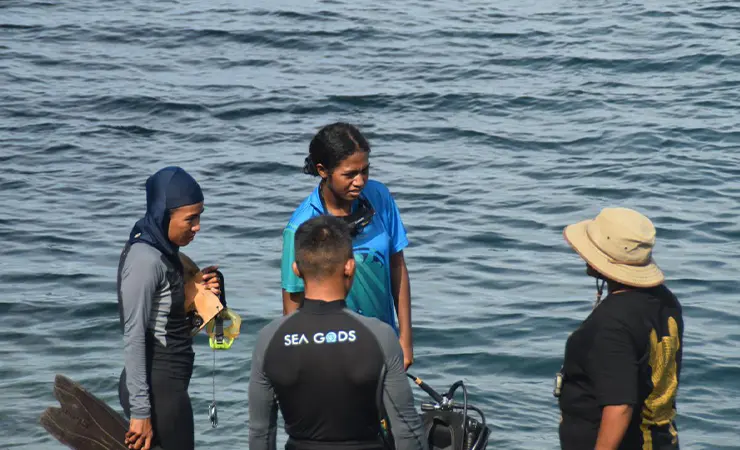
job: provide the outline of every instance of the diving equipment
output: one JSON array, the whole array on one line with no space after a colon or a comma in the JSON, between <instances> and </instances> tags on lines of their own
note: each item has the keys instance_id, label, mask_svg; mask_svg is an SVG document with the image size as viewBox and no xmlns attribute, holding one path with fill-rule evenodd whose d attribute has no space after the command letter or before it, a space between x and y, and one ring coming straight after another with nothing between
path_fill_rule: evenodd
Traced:
<instances>
[{"instance_id":1,"label":"diving equipment","mask_svg":"<svg viewBox=\"0 0 740 450\"><path fill-rule=\"evenodd\" d=\"M487 447L490 431L483 413L480 409L468 403L467 389L462 379L453 383L446 394L441 395L419 378L411 374L406 374L433 399L434 403L422 403L421 408L426 438L430 450L483 450ZM463 404L458 406L453 399L454 394L458 388L462 388L463 394ZM468 415L468 410L474 410L480 417L480 421Z\"/></svg>"},{"instance_id":2,"label":"diving equipment","mask_svg":"<svg viewBox=\"0 0 740 450\"><path fill-rule=\"evenodd\" d=\"M350 228L350 234L352 238L356 237L372 220L375 214L375 210L370 203L365 197L360 196L358 200L359 201L357 209L347 216L340 216ZM320 186L318 191L323 209L328 212L322 192L322 187Z\"/></svg>"},{"instance_id":3,"label":"diving equipment","mask_svg":"<svg viewBox=\"0 0 740 450\"><path fill-rule=\"evenodd\" d=\"M186 255L182 252L178 252L184 271L184 285L186 301L185 309L191 321L191 336L195 336L215 317L225 309L224 303L201 282L202 277L202 273L196 264Z\"/></svg>"},{"instance_id":4,"label":"diving equipment","mask_svg":"<svg viewBox=\"0 0 740 450\"><path fill-rule=\"evenodd\" d=\"M128 446L124 444L125 435L129 428L129 423L119 414L104 402L85 389L79 384L61 374L57 374L54 381L53 395L59 401L60 407L49 407L40 415L40 423L42 427L61 443L74 450L128 450ZM153 446L151 450L162 450L157 446Z\"/></svg>"},{"instance_id":5,"label":"diving equipment","mask_svg":"<svg viewBox=\"0 0 740 450\"><path fill-rule=\"evenodd\" d=\"M223 274L218 270L215 271L217 277L218 277L220 285L220 292L219 301L224 308L206 324L206 331L209 337L209 345L213 352L213 374L212 372L213 384L212 401L209 406L208 411L208 416L213 429L218 426L218 413L216 401L216 383L215 379L216 363L216 350L229 350L233 343L240 333L241 324L241 320L240 316L227 307L225 281ZM230 320L231 324L224 328L224 320Z\"/></svg>"},{"instance_id":6,"label":"diving equipment","mask_svg":"<svg viewBox=\"0 0 740 450\"><path fill-rule=\"evenodd\" d=\"M228 350L240 333L241 321L240 316L228 308L226 300L225 282L223 274L217 269L216 274L219 280L221 288L221 294L219 299L224 309L211 320L206 326L206 331L209 336L209 344L212 349L217 350ZM231 321L230 325L224 327L224 320Z\"/></svg>"}]
</instances>

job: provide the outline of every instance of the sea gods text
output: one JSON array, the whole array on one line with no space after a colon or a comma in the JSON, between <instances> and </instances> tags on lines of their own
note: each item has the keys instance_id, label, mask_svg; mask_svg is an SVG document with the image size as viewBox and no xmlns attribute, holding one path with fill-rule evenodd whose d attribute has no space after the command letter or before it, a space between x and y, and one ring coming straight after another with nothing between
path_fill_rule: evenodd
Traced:
<instances>
[{"instance_id":1,"label":"sea gods text","mask_svg":"<svg viewBox=\"0 0 740 450\"><path fill-rule=\"evenodd\" d=\"M312 342L316 344L330 344L334 343L355 342L356 338L355 330L351 330L347 331L331 331L326 333L320 332L314 333L310 340L305 334L286 334L284 337L284 346L294 346L308 344Z\"/></svg>"}]
</instances>

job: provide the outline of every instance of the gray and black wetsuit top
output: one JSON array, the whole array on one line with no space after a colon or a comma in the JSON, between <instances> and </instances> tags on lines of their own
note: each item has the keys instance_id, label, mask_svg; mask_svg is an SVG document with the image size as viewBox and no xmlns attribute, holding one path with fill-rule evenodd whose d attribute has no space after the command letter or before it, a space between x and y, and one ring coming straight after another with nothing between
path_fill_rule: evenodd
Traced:
<instances>
[{"instance_id":1,"label":"gray and black wetsuit top","mask_svg":"<svg viewBox=\"0 0 740 450\"><path fill-rule=\"evenodd\" d=\"M118 302L124 345L125 384L128 392L131 418L150 418L151 408L149 392L152 377L184 382L186 386L192 374L194 355L190 333L190 321L185 310L184 280L181 269L156 248L143 242L125 245L120 258L118 274Z\"/></svg>"},{"instance_id":2,"label":"gray and black wetsuit top","mask_svg":"<svg viewBox=\"0 0 740 450\"><path fill-rule=\"evenodd\" d=\"M276 319L260 331L253 353L248 395L249 401L249 450L275 450L276 444L277 411L279 406L289 438L286 448L297 450L345 449L366 450L383 449L380 433L379 393L382 393L382 405L389 420L396 448L400 450L426 450L421 419L415 407L411 388L403 366L403 356L397 335L390 326L376 319L365 317L347 309L344 301L327 302L305 299L302 307L290 315Z\"/></svg>"}]
</instances>

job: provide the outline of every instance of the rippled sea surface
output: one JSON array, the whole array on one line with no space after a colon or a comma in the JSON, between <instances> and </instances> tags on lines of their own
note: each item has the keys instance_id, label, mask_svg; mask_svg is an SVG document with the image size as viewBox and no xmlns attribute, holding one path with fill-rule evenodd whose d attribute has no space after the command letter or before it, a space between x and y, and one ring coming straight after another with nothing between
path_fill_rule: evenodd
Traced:
<instances>
[{"instance_id":1,"label":"rippled sea surface","mask_svg":"<svg viewBox=\"0 0 740 450\"><path fill-rule=\"evenodd\" d=\"M39 413L55 402L50 391L55 373L69 375L119 410L116 388L122 351L115 292L116 268L121 247L134 221L145 211L145 178L163 165L178 164L194 174L204 187L207 206L201 234L185 251L202 265L218 262L225 275L229 304L244 317L243 335L229 352L218 353L216 377L220 427L212 430L206 414L212 391L212 357L205 338L198 339L196 369L190 391L194 403L198 448L247 448L247 387L252 345L258 329L281 313L279 264L282 226L317 181L301 172L311 135L321 126L337 119L356 123L371 142L372 177L387 184L397 199L412 245L405 251L411 277L416 361L412 371L441 390L459 378L466 381L473 402L485 410L493 430L489 449L556 449L559 412L551 391L566 337L589 314L595 290L581 260L566 246L561 233L566 224L593 216L604 206L629 206L649 215L659 231L655 256L685 309L684 365L677 417L683 449L738 449L740 379L740 315L737 304L740 174L740 6L730 1L421 1L393 2L328 0L324 1L33 1L5 0L0 3L0 209L0 427L3 448L62 449L38 424Z\"/></svg>"}]
</instances>

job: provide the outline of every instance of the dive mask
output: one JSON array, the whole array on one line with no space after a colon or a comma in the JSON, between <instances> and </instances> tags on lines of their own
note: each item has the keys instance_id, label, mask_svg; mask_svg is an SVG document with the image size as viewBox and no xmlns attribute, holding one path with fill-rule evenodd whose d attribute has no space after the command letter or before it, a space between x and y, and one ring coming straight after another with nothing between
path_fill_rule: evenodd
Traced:
<instances>
[{"instance_id":1,"label":"dive mask","mask_svg":"<svg viewBox=\"0 0 740 450\"><path fill-rule=\"evenodd\" d=\"M228 350L240 333L241 321L240 316L227 307L218 315L206 325L206 331L209 337L209 344L212 349L217 350ZM230 325L224 326L224 321L230 321Z\"/></svg>"},{"instance_id":2,"label":"dive mask","mask_svg":"<svg viewBox=\"0 0 740 450\"><path fill-rule=\"evenodd\" d=\"M364 197L360 196L358 199L359 203L356 209L349 215L339 217L342 219L350 226L350 234L353 238L360 234L365 227L371 222L375 212L369 201ZM321 188L319 186L319 194L324 211L327 211Z\"/></svg>"},{"instance_id":3,"label":"dive mask","mask_svg":"<svg viewBox=\"0 0 740 450\"><path fill-rule=\"evenodd\" d=\"M220 283L221 292L218 298L223 308L217 315L206 324L206 331L209 337L209 345L214 350L228 350L240 333L241 323L241 317L227 306L226 297L225 279L222 273L218 270L215 271ZM231 322L227 326L223 325L225 321Z\"/></svg>"},{"instance_id":4,"label":"dive mask","mask_svg":"<svg viewBox=\"0 0 740 450\"><path fill-rule=\"evenodd\" d=\"M371 222L375 212L371 205L364 197L359 197L359 204L356 210L349 215L342 217L350 227L350 233L353 238L362 232L363 229Z\"/></svg>"}]
</instances>

